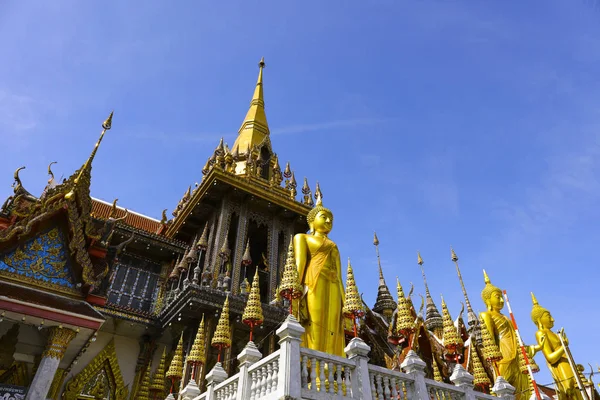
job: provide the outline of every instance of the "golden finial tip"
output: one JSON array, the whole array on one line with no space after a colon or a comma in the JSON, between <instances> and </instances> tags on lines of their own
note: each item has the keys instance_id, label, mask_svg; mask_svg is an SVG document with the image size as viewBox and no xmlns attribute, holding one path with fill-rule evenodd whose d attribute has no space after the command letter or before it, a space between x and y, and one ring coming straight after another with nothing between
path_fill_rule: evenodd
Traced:
<instances>
[{"instance_id":1,"label":"golden finial tip","mask_svg":"<svg viewBox=\"0 0 600 400\"><path fill-rule=\"evenodd\" d=\"M373 244L376 246L380 245L378 244L380 243L378 238L376 232L374 232L374 237Z\"/></svg>"},{"instance_id":2,"label":"golden finial tip","mask_svg":"<svg viewBox=\"0 0 600 400\"><path fill-rule=\"evenodd\" d=\"M259 63L259 67L262 68L264 68L266 64L265 63L264 56L263 56L260 61Z\"/></svg>"},{"instance_id":3,"label":"golden finial tip","mask_svg":"<svg viewBox=\"0 0 600 400\"><path fill-rule=\"evenodd\" d=\"M453 248L452 247L451 245L451 260L454 262L458 261L458 257L455 252Z\"/></svg>"},{"instance_id":4,"label":"golden finial tip","mask_svg":"<svg viewBox=\"0 0 600 400\"><path fill-rule=\"evenodd\" d=\"M110 130L111 128L113 115L114 113L114 109L109 115L107 119L103 122L102 127L106 130Z\"/></svg>"},{"instance_id":5,"label":"golden finial tip","mask_svg":"<svg viewBox=\"0 0 600 400\"><path fill-rule=\"evenodd\" d=\"M418 263L419 265L423 265L424 262L420 254L420 252L417 252L418 258Z\"/></svg>"}]
</instances>

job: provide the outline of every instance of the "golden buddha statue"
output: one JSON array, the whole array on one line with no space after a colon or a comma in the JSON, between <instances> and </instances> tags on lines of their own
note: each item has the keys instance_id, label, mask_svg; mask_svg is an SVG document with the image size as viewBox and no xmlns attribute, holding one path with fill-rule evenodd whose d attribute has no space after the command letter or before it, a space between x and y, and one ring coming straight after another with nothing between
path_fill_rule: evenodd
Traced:
<instances>
[{"instance_id":1,"label":"golden buddha statue","mask_svg":"<svg viewBox=\"0 0 600 400\"><path fill-rule=\"evenodd\" d=\"M310 229L310 234L296 234L293 243L296 264L301 282L304 288L304 292L299 302L300 322L305 329L301 345L307 348L340 356L344 356L345 339L343 326L344 320L342 313L344 298L344 290L342 280L340 255L336 244L327 237L332 228L333 216L331 211L323 206L321 198L318 195L316 205L308 214L307 219Z\"/></svg>"},{"instance_id":2,"label":"golden buddha statue","mask_svg":"<svg viewBox=\"0 0 600 400\"><path fill-rule=\"evenodd\" d=\"M537 351L541 350L545 357L549 368L555 382L559 400L582 400L583 398L579 390L573 370L570 365L558 334L552 331L554 324L554 320L550 312L539 305L533 293L531 293L533 304L531 315L532 321L538 328L536 334L537 346L533 349ZM564 333L561 333L564 343L568 345L568 341Z\"/></svg>"},{"instance_id":3,"label":"golden buddha statue","mask_svg":"<svg viewBox=\"0 0 600 400\"><path fill-rule=\"evenodd\" d=\"M488 310L479 314L501 352L502 358L497 364L499 375L509 382L516 390L515 392L516 400L526 400L530 398L528 375L521 372L518 354L520 350L514 327L510 319L500 312L504 306L504 301L501 289L491 284L491 282L487 274L484 269L484 279L486 286L480 294Z\"/></svg>"}]
</instances>

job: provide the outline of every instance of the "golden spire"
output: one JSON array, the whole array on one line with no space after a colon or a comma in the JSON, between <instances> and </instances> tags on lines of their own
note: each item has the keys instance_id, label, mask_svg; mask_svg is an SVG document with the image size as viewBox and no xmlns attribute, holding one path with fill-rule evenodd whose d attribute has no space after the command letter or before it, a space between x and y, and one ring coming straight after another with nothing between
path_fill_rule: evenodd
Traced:
<instances>
[{"instance_id":1,"label":"golden spire","mask_svg":"<svg viewBox=\"0 0 600 400\"><path fill-rule=\"evenodd\" d=\"M166 353L166 347L165 347L162 354L159 365L156 370L153 376L152 383L150 387L150 392L155 392L161 396L165 391L165 375Z\"/></svg>"},{"instance_id":2,"label":"golden spire","mask_svg":"<svg viewBox=\"0 0 600 400\"><path fill-rule=\"evenodd\" d=\"M533 292L531 292L531 294L532 302L533 306L539 306L539 304Z\"/></svg>"},{"instance_id":3,"label":"golden spire","mask_svg":"<svg viewBox=\"0 0 600 400\"><path fill-rule=\"evenodd\" d=\"M443 320L434 302L429 290L423 265L424 263L419 251L417 254L417 262L419 265L421 270L425 288L426 290L426 307L425 324L428 330L434 332L443 330Z\"/></svg>"},{"instance_id":4,"label":"golden spire","mask_svg":"<svg viewBox=\"0 0 600 400\"><path fill-rule=\"evenodd\" d=\"M483 388L487 388L491 383L487 373L477 352L477 348L472 343L469 350L470 354L472 371L471 372L474 377L473 385Z\"/></svg>"},{"instance_id":5,"label":"golden spire","mask_svg":"<svg viewBox=\"0 0 600 400\"><path fill-rule=\"evenodd\" d=\"M496 371L496 362L502 360L502 354L499 349L485 323L482 318L480 320L481 334L482 338L483 354L484 357L487 362L493 365Z\"/></svg>"},{"instance_id":6,"label":"golden spire","mask_svg":"<svg viewBox=\"0 0 600 400\"><path fill-rule=\"evenodd\" d=\"M397 318L396 323L396 331L400 334L407 338L408 338L410 334L414 332L414 319L411 312L409 303L404 294L402 286L397 276L397 284L398 306Z\"/></svg>"},{"instance_id":7,"label":"golden spire","mask_svg":"<svg viewBox=\"0 0 600 400\"><path fill-rule=\"evenodd\" d=\"M173 359L172 358L168 371L164 376L171 379L173 383L178 380L182 378L183 360L183 333L182 333L179 340Z\"/></svg>"},{"instance_id":8,"label":"golden spire","mask_svg":"<svg viewBox=\"0 0 600 400\"><path fill-rule=\"evenodd\" d=\"M67 200L71 198L74 194L75 189L84 174L85 173L89 173L88 171L95 157L97 151L100 145L107 130L110 130L112 125L112 119L114 111L111 112L107 119L103 122L102 127L103 129L97 142L90 156L86 161L80 170L77 176L73 181L73 186L69 192L64 196Z\"/></svg>"},{"instance_id":9,"label":"golden spire","mask_svg":"<svg viewBox=\"0 0 600 400\"><path fill-rule=\"evenodd\" d=\"M317 180L315 190L315 196L321 196L319 197L323 198L322 192L319 184Z\"/></svg>"},{"instance_id":10,"label":"golden spire","mask_svg":"<svg viewBox=\"0 0 600 400\"><path fill-rule=\"evenodd\" d=\"M235 151L242 153L253 147L262 143L270 134L266 116L263 92L263 70L265 66L264 56L259 63L259 75L249 109L243 122L238 132L238 136L232 148Z\"/></svg>"},{"instance_id":11,"label":"golden spire","mask_svg":"<svg viewBox=\"0 0 600 400\"><path fill-rule=\"evenodd\" d=\"M205 332L204 313L198 328L196 336L189 354L187 358L187 362L197 364L204 364L206 360L205 347Z\"/></svg>"},{"instance_id":12,"label":"golden spire","mask_svg":"<svg viewBox=\"0 0 600 400\"><path fill-rule=\"evenodd\" d=\"M456 328L448 310L448 309L446 304L442 296L442 307L443 329L443 343L445 348L452 352L457 352L459 348L463 346L464 343Z\"/></svg>"},{"instance_id":13,"label":"golden spire","mask_svg":"<svg viewBox=\"0 0 600 400\"><path fill-rule=\"evenodd\" d=\"M347 278L346 282L345 299L342 312L345 317L353 319L354 332L354 336L357 337L357 332L356 319L364 315L364 308L356 285L350 260L348 258Z\"/></svg>"},{"instance_id":14,"label":"golden spire","mask_svg":"<svg viewBox=\"0 0 600 400\"><path fill-rule=\"evenodd\" d=\"M223 348L227 348L231 346L230 328L229 319L229 295L227 295L225 302L212 339L211 345L219 349L218 362L220 362L221 355L221 351Z\"/></svg>"},{"instance_id":15,"label":"golden spire","mask_svg":"<svg viewBox=\"0 0 600 400\"><path fill-rule=\"evenodd\" d=\"M208 246L208 222L206 222L203 231L199 240L196 245L200 250L206 250Z\"/></svg>"},{"instance_id":16,"label":"golden spire","mask_svg":"<svg viewBox=\"0 0 600 400\"><path fill-rule=\"evenodd\" d=\"M290 304L290 315L293 311L293 299L296 299L302 296L303 290L299 277L295 259L295 254L293 246L293 239L291 239L289 244L286 262L284 269L282 278L278 289L280 296L287 299Z\"/></svg>"},{"instance_id":17,"label":"golden spire","mask_svg":"<svg viewBox=\"0 0 600 400\"><path fill-rule=\"evenodd\" d=\"M137 400L149 400L150 380L150 361L146 367L141 384L139 388L136 396L135 396Z\"/></svg>"},{"instance_id":18,"label":"golden spire","mask_svg":"<svg viewBox=\"0 0 600 400\"><path fill-rule=\"evenodd\" d=\"M469 328L469 334L474 329L477 324L477 317L472 308L466 289L459 266L458 261L459 259L455 252L451 246L451 260L454 262L459 280L467 309L467 320Z\"/></svg>"},{"instance_id":19,"label":"golden spire","mask_svg":"<svg viewBox=\"0 0 600 400\"><path fill-rule=\"evenodd\" d=\"M435 358L435 355L434 355L432 360L433 374L433 379L438 382L443 382L443 380L440 372L439 367Z\"/></svg>"},{"instance_id":20,"label":"golden spire","mask_svg":"<svg viewBox=\"0 0 600 400\"><path fill-rule=\"evenodd\" d=\"M259 276L257 267L255 273L250 292L242 317L242 322L250 327L250 334L249 341L252 342L253 331L254 327L261 325L264 320L260 297Z\"/></svg>"}]
</instances>

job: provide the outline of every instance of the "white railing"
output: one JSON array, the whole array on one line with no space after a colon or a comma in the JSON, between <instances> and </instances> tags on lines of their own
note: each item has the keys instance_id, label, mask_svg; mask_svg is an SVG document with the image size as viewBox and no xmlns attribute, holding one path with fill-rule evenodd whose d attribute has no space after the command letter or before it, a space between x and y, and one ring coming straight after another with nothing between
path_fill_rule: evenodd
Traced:
<instances>
[{"instance_id":1,"label":"white railing","mask_svg":"<svg viewBox=\"0 0 600 400\"><path fill-rule=\"evenodd\" d=\"M304 330L294 317L290 316L277 331L280 349L264 358L251 341L238 356L241 371L229 378L219 362L207 375L207 391L201 395L194 381L179 393L179 400L277 400L281 399L298 400L413 400L495 400L499 399L514 400L514 388L500 376L493 387L496 397L473 391L473 377L460 365L455 367L450 379L454 385L438 382L425 378L426 365L414 351L409 351L401 367L404 372L394 371L367 363L370 347L358 338L353 339L345 349L347 358L332 355L300 347L301 336Z\"/></svg>"},{"instance_id":2,"label":"white railing","mask_svg":"<svg viewBox=\"0 0 600 400\"><path fill-rule=\"evenodd\" d=\"M305 348L300 348L301 370L301 377L302 399L329 399L333 397L337 399L352 399L351 376L356 364L345 358L316 351Z\"/></svg>"}]
</instances>

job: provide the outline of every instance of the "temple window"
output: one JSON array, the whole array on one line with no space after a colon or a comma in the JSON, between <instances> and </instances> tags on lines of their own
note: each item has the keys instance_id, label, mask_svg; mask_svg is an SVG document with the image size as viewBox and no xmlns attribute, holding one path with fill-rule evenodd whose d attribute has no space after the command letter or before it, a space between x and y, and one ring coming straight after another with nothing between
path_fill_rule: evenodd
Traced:
<instances>
[{"instance_id":1,"label":"temple window","mask_svg":"<svg viewBox=\"0 0 600 400\"><path fill-rule=\"evenodd\" d=\"M117 266L109 289L108 302L123 307L132 308L146 312L150 312L155 299L158 283L160 269L160 265L135 257L126 255L122 255Z\"/></svg>"}]
</instances>

